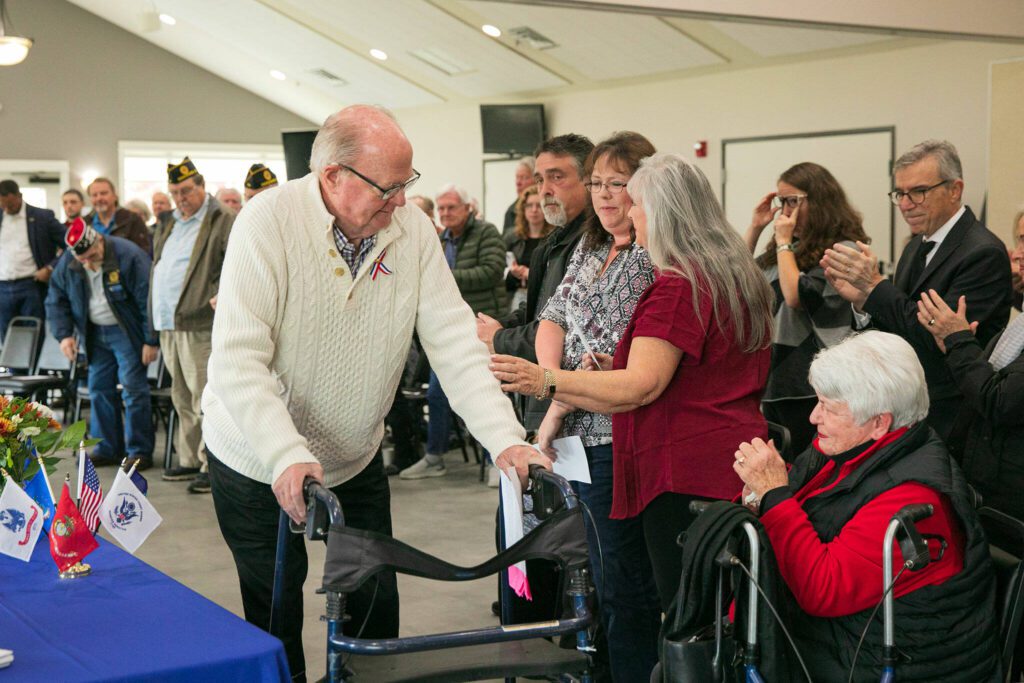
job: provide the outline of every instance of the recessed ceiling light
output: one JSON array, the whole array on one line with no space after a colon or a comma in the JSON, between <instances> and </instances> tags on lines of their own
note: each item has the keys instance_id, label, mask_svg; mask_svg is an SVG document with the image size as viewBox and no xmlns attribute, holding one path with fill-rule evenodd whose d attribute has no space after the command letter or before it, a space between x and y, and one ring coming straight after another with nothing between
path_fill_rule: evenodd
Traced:
<instances>
[{"instance_id":1,"label":"recessed ceiling light","mask_svg":"<svg viewBox=\"0 0 1024 683\"><path fill-rule=\"evenodd\" d=\"M379 60L383 61L387 59L388 55L384 51L379 49L374 48L370 50L371 56Z\"/></svg>"},{"instance_id":2,"label":"recessed ceiling light","mask_svg":"<svg viewBox=\"0 0 1024 683\"><path fill-rule=\"evenodd\" d=\"M176 24L176 20L173 16L166 14L160 14L159 18L162 23L169 26L173 26Z\"/></svg>"},{"instance_id":3,"label":"recessed ceiling light","mask_svg":"<svg viewBox=\"0 0 1024 683\"><path fill-rule=\"evenodd\" d=\"M283 81L288 77L282 72L278 70L272 70L269 72L272 78Z\"/></svg>"},{"instance_id":4,"label":"recessed ceiling light","mask_svg":"<svg viewBox=\"0 0 1024 683\"><path fill-rule=\"evenodd\" d=\"M500 37L502 34L501 30L497 27L489 24L484 24L481 28L483 32L489 36L496 38Z\"/></svg>"}]
</instances>

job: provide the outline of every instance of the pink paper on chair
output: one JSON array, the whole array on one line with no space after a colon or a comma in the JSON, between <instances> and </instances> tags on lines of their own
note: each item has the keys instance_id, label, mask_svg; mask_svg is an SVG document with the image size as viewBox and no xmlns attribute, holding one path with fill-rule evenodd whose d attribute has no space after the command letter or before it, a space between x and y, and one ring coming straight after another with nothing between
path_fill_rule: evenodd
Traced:
<instances>
[{"instance_id":1,"label":"pink paper on chair","mask_svg":"<svg viewBox=\"0 0 1024 683\"><path fill-rule=\"evenodd\" d=\"M508 568L508 580L510 586L519 597L532 601L532 596L527 578L522 569L518 565L514 565Z\"/></svg>"}]
</instances>

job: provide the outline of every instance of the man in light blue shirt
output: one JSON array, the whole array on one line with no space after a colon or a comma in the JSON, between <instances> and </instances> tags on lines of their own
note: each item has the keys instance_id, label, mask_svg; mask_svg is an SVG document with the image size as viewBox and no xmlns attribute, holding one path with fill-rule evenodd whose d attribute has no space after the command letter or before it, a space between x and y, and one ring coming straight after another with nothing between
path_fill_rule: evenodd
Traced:
<instances>
[{"instance_id":1,"label":"man in light blue shirt","mask_svg":"<svg viewBox=\"0 0 1024 683\"><path fill-rule=\"evenodd\" d=\"M228 237L235 215L206 192L204 179L187 156L181 163L168 165L169 191L178 208L163 215L154 236L154 262L150 302L154 329L158 331L166 365L172 379L172 401L179 420L175 446L179 458L178 467L164 471L163 479L170 481L192 480L188 490L193 493L209 493L207 458L202 436L200 400L206 384L206 370L211 350L211 336L216 295Z\"/></svg>"}]
</instances>

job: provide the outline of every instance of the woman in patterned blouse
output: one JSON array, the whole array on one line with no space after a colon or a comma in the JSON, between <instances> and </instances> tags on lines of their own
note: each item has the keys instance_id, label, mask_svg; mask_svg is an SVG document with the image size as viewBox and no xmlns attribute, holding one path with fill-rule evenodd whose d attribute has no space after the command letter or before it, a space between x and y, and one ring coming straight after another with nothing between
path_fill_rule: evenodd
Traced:
<instances>
[{"instance_id":1,"label":"woman in patterned blouse","mask_svg":"<svg viewBox=\"0 0 1024 683\"><path fill-rule=\"evenodd\" d=\"M635 243L635 234L628 216L632 203L625 186L644 158L656 153L652 144L639 133L621 132L598 144L588 158L584 172L595 212L584 228L584 235L571 257L564 278L542 312L536 340L537 358L542 366L574 370L583 369L586 359L605 358L608 364L640 296L655 279L648 252ZM581 499L591 510L596 528L587 528L595 581L613 676L616 681L647 680L657 658L657 639L661 613L653 577L644 549L643 533L638 520L609 520L612 494L612 427L610 415L575 409L554 400L537 434L542 448L549 448L552 440L561 436L580 436L588 456L592 484L576 484Z\"/></svg>"}]
</instances>

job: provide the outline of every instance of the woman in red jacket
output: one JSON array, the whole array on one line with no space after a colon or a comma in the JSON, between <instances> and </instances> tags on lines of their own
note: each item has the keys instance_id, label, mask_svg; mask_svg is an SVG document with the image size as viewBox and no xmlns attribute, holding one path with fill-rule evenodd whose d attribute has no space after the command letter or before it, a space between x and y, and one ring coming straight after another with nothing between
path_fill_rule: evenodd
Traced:
<instances>
[{"instance_id":1,"label":"woman in red jacket","mask_svg":"<svg viewBox=\"0 0 1024 683\"><path fill-rule=\"evenodd\" d=\"M626 188L634 204L630 212L637 243L649 252L657 277L640 298L610 365L600 372L570 371L542 367L512 356L494 356L492 368L505 390L554 399L583 410L612 415L613 465L612 519L640 518L662 606L667 607L676 592L682 567L676 539L692 520L688 507L691 499L732 498L740 483L731 466L737 438L765 436L767 427L758 407L770 364L772 292L736 230L729 225L707 179L700 170L676 154L657 154L644 160Z\"/></svg>"},{"instance_id":2,"label":"woman in red jacket","mask_svg":"<svg viewBox=\"0 0 1024 683\"><path fill-rule=\"evenodd\" d=\"M928 539L934 561L918 572L903 572L894 585L896 644L906 657L899 662L899 680L988 681L998 679L999 661L996 655L994 585L987 547L964 476L925 421L929 404L923 369L912 346L896 335L871 330L818 353L811 366L809 379L819 401L810 417L818 436L789 471L772 444L758 439L739 445L733 467L744 483L744 501L759 512L782 576L798 604L794 634L815 680L846 680L858 642L882 593L882 540L892 515L909 503L929 503L935 512L916 526ZM872 621L856 664L855 680L878 679L882 649L880 624Z\"/></svg>"}]
</instances>

